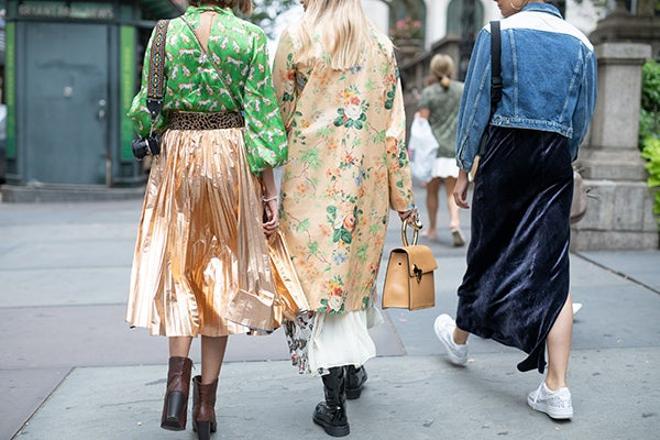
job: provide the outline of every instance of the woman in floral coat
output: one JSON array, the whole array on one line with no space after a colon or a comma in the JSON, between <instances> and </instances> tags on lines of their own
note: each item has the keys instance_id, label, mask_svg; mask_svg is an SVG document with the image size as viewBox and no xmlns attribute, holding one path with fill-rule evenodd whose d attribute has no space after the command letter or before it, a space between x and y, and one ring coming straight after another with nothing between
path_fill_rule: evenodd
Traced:
<instances>
[{"instance_id":1,"label":"woman in floral coat","mask_svg":"<svg viewBox=\"0 0 660 440\"><path fill-rule=\"evenodd\" d=\"M368 22L359 0L307 0L304 4L306 11L301 23L282 36L275 61L274 80L289 141L289 160L284 170L281 192L281 229L284 234L311 310L287 326L294 363L304 372L322 374L327 400L319 404L313 419L332 435L347 435L349 429L343 406L344 385L349 398L358 398L367 375L362 365L375 354L375 346L367 331L367 311L373 307L375 283L383 250L390 208L397 210L403 219L413 212L413 198L408 156L405 147L405 118L401 87L392 43Z\"/></svg>"}]
</instances>

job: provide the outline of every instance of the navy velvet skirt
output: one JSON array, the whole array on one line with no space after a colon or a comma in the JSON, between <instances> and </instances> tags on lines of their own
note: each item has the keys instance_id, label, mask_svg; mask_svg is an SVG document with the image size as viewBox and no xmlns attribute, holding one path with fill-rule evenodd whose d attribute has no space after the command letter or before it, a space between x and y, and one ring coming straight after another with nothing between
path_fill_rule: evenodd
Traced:
<instances>
[{"instance_id":1,"label":"navy velvet skirt","mask_svg":"<svg viewBox=\"0 0 660 440\"><path fill-rule=\"evenodd\" d=\"M528 357L517 365L520 371L528 371L536 368L542 373L545 367L545 348L547 336L566 301L569 289L569 268L570 210L573 188L573 175L567 139L555 133L490 126L486 153L481 159L475 182L472 206L472 235L467 257L467 269L463 282L458 291L459 299L457 322L458 327L481 337L490 338L506 345L518 348L527 353Z\"/></svg>"}]
</instances>

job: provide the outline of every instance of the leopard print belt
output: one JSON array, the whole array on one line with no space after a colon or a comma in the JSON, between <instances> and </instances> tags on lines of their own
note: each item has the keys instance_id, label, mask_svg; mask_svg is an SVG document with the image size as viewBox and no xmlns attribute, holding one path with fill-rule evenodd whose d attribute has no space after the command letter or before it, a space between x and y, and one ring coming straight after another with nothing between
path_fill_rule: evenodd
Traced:
<instances>
[{"instance_id":1,"label":"leopard print belt","mask_svg":"<svg viewBox=\"0 0 660 440\"><path fill-rule=\"evenodd\" d=\"M241 113L224 111L211 113L207 112L193 112L178 111L168 113L167 122L167 128L171 130L212 130L236 128L241 128L245 126L245 122Z\"/></svg>"}]
</instances>

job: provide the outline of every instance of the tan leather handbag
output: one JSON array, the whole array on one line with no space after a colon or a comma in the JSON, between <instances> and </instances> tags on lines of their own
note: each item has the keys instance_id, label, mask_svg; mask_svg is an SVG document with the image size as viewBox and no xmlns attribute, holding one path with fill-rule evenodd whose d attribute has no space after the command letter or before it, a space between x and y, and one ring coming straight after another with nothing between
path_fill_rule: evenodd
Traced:
<instances>
[{"instance_id":1,"label":"tan leather handbag","mask_svg":"<svg viewBox=\"0 0 660 440\"><path fill-rule=\"evenodd\" d=\"M437 267L437 263L430 248L424 245L418 245L418 237L421 224L417 223L410 225L406 219L402 225L402 237L403 247L393 249L390 254L383 293L382 309L391 308L404 308L410 310L415 310L435 307L434 271ZM408 243L407 230L408 225L414 229L412 246Z\"/></svg>"}]
</instances>

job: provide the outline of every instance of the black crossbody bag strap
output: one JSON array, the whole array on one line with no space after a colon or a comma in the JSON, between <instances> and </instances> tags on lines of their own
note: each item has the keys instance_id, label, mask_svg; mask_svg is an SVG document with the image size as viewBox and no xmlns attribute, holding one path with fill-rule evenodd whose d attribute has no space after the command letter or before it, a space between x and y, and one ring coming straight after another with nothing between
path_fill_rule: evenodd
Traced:
<instances>
[{"instance_id":1,"label":"black crossbody bag strap","mask_svg":"<svg viewBox=\"0 0 660 440\"><path fill-rule=\"evenodd\" d=\"M502 96L502 89L503 85L501 73L501 40L500 21L493 21L490 23L491 29L491 99L490 120L493 116L500 101Z\"/></svg>"},{"instance_id":2,"label":"black crossbody bag strap","mask_svg":"<svg viewBox=\"0 0 660 440\"><path fill-rule=\"evenodd\" d=\"M490 102L490 112L487 126L483 135L479 153L480 157L484 155L488 134L488 128L497 108L497 106L501 100L503 84L501 73L501 33L499 21L490 21L491 47L491 79Z\"/></svg>"},{"instance_id":3,"label":"black crossbody bag strap","mask_svg":"<svg viewBox=\"0 0 660 440\"><path fill-rule=\"evenodd\" d=\"M161 20L157 22L154 31L155 33L150 50L149 69L147 92L147 106L152 122L152 129L155 122L162 110L165 91L166 80L165 75L166 51L166 43L167 31L169 24L169 20Z\"/></svg>"}]
</instances>

